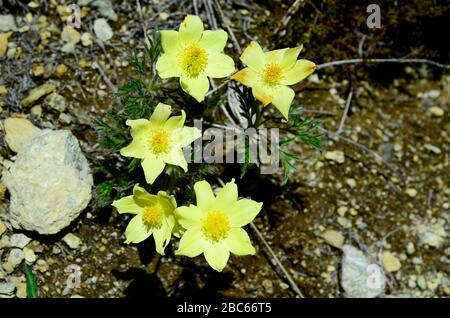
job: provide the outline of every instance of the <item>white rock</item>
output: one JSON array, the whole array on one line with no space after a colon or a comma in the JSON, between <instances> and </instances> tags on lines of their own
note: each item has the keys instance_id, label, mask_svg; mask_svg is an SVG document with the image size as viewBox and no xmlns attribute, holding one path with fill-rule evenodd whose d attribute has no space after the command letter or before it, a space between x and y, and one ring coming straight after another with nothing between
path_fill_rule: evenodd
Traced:
<instances>
[{"instance_id":1,"label":"white rock","mask_svg":"<svg viewBox=\"0 0 450 318\"><path fill-rule=\"evenodd\" d=\"M348 178L350 179L346 179L346 181L347 185L351 188L355 188L357 184L356 185L356 180L352 178Z\"/></svg>"},{"instance_id":2,"label":"white rock","mask_svg":"<svg viewBox=\"0 0 450 318\"><path fill-rule=\"evenodd\" d=\"M0 295L11 295L14 293L15 289L16 288L14 283L8 282L0 282Z\"/></svg>"},{"instance_id":3,"label":"white rock","mask_svg":"<svg viewBox=\"0 0 450 318\"><path fill-rule=\"evenodd\" d=\"M22 249L27 245L29 244L32 239L21 233L19 234L14 234L10 237L9 246L12 247L16 247Z\"/></svg>"},{"instance_id":4,"label":"white rock","mask_svg":"<svg viewBox=\"0 0 450 318\"><path fill-rule=\"evenodd\" d=\"M413 188L407 188L409 189L405 189L407 190L405 191L407 195L411 197L415 197L417 194L417 190Z\"/></svg>"},{"instance_id":5,"label":"white rock","mask_svg":"<svg viewBox=\"0 0 450 318\"><path fill-rule=\"evenodd\" d=\"M344 243L344 237L340 232L333 230L327 230L321 235L327 243L337 248L342 248L342 247Z\"/></svg>"},{"instance_id":6,"label":"white rock","mask_svg":"<svg viewBox=\"0 0 450 318\"><path fill-rule=\"evenodd\" d=\"M23 250L25 260L28 265L32 265L36 260L37 259L35 254L33 250L29 248L25 247Z\"/></svg>"},{"instance_id":7,"label":"white rock","mask_svg":"<svg viewBox=\"0 0 450 318\"><path fill-rule=\"evenodd\" d=\"M423 222L419 224L414 228L419 237L419 242L422 244L426 244L430 246L438 248L445 242L447 235L445 228L445 220L440 219L433 223Z\"/></svg>"},{"instance_id":8,"label":"white rock","mask_svg":"<svg viewBox=\"0 0 450 318\"><path fill-rule=\"evenodd\" d=\"M71 233L68 233L68 234L64 236L63 241L72 249L78 249L82 243L80 238L75 235Z\"/></svg>"},{"instance_id":9,"label":"white rock","mask_svg":"<svg viewBox=\"0 0 450 318\"><path fill-rule=\"evenodd\" d=\"M424 148L431 152L435 154L441 154L441 149L438 147L430 144L426 144L425 143Z\"/></svg>"},{"instance_id":10,"label":"white rock","mask_svg":"<svg viewBox=\"0 0 450 318\"><path fill-rule=\"evenodd\" d=\"M344 163L345 159L345 156L343 152L339 150L334 150L336 151L328 151L325 153L325 157L326 159L334 161L340 164Z\"/></svg>"},{"instance_id":11,"label":"white rock","mask_svg":"<svg viewBox=\"0 0 450 318\"><path fill-rule=\"evenodd\" d=\"M49 95L44 99L44 105L49 107L55 110L60 112L64 112L66 109L67 105L66 101L64 97L57 93L53 93Z\"/></svg>"},{"instance_id":12,"label":"white rock","mask_svg":"<svg viewBox=\"0 0 450 318\"><path fill-rule=\"evenodd\" d=\"M407 252L410 256L411 255L415 253L415 247L413 243L411 242L410 241L407 245Z\"/></svg>"},{"instance_id":13,"label":"white rock","mask_svg":"<svg viewBox=\"0 0 450 318\"><path fill-rule=\"evenodd\" d=\"M22 118L9 118L4 121L4 126L6 134L5 139L9 147L16 153L20 151L23 147L36 132L40 131L40 129L34 126L31 122L26 119Z\"/></svg>"},{"instance_id":14,"label":"white rock","mask_svg":"<svg viewBox=\"0 0 450 318\"><path fill-rule=\"evenodd\" d=\"M61 39L66 42L76 44L80 42L81 38L81 37L79 33L73 26L67 25L63 28L63 30L61 34Z\"/></svg>"},{"instance_id":15,"label":"white rock","mask_svg":"<svg viewBox=\"0 0 450 318\"><path fill-rule=\"evenodd\" d=\"M113 37L113 32L106 19L102 18L94 20L94 31L98 39L99 39L104 42L108 41L109 40Z\"/></svg>"},{"instance_id":16,"label":"white rock","mask_svg":"<svg viewBox=\"0 0 450 318\"><path fill-rule=\"evenodd\" d=\"M0 15L0 32L16 31L18 30L13 16L13 15L8 14L10 15Z\"/></svg>"},{"instance_id":17,"label":"white rock","mask_svg":"<svg viewBox=\"0 0 450 318\"><path fill-rule=\"evenodd\" d=\"M21 249L16 248L12 248L10 252L8 258L8 263L12 265L13 269L14 268L21 263L24 259L24 254Z\"/></svg>"},{"instance_id":18,"label":"white rock","mask_svg":"<svg viewBox=\"0 0 450 318\"><path fill-rule=\"evenodd\" d=\"M384 291L386 280L383 270L379 265L371 263L367 257L359 250L352 246L348 245L343 245L343 256L341 264L341 285L345 292L345 297L356 298L373 298L378 296Z\"/></svg>"},{"instance_id":19,"label":"white rock","mask_svg":"<svg viewBox=\"0 0 450 318\"><path fill-rule=\"evenodd\" d=\"M70 224L88 204L91 198L91 190L93 183L92 175L87 161L80 149L77 140L69 130L54 131L46 129L35 134L26 145L25 149L18 153L16 160L9 169L4 171L2 180L11 194L10 205L10 222L16 228L21 228L32 231L36 231L42 234L55 234Z\"/></svg>"},{"instance_id":20,"label":"white rock","mask_svg":"<svg viewBox=\"0 0 450 318\"><path fill-rule=\"evenodd\" d=\"M117 21L118 17L114 10L113 11L113 6L110 0L79 0L77 5L84 6L88 6L97 7L100 14L105 17L113 21Z\"/></svg>"},{"instance_id":21,"label":"white rock","mask_svg":"<svg viewBox=\"0 0 450 318\"><path fill-rule=\"evenodd\" d=\"M90 33L86 32L84 32L81 36L81 41L83 46L88 47L86 46L91 46L93 44L92 35Z\"/></svg>"},{"instance_id":22,"label":"white rock","mask_svg":"<svg viewBox=\"0 0 450 318\"><path fill-rule=\"evenodd\" d=\"M429 110L432 115L438 117L440 117L444 115L444 112L442 108L435 106L434 106L429 109Z\"/></svg>"}]
</instances>

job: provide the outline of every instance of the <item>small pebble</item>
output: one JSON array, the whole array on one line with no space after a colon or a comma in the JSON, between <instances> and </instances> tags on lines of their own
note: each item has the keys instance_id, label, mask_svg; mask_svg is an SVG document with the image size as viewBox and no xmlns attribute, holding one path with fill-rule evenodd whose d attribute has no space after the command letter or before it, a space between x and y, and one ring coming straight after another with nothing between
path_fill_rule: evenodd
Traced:
<instances>
[{"instance_id":1,"label":"small pebble","mask_svg":"<svg viewBox=\"0 0 450 318\"><path fill-rule=\"evenodd\" d=\"M407 188L409 189L405 189L407 190L405 191L407 195L411 197L415 197L417 194L417 190L413 188Z\"/></svg>"},{"instance_id":2,"label":"small pebble","mask_svg":"<svg viewBox=\"0 0 450 318\"><path fill-rule=\"evenodd\" d=\"M345 156L343 152L339 150L334 150L336 151L328 151L325 153L325 157L327 160L331 160L341 164L345 162Z\"/></svg>"},{"instance_id":3,"label":"small pebble","mask_svg":"<svg viewBox=\"0 0 450 318\"><path fill-rule=\"evenodd\" d=\"M63 241L72 249L78 249L82 243L80 238L75 235L71 233L68 233L68 234L64 236Z\"/></svg>"},{"instance_id":4,"label":"small pebble","mask_svg":"<svg viewBox=\"0 0 450 318\"><path fill-rule=\"evenodd\" d=\"M401 264L399 260L390 252L388 251L384 251L381 257L381 260L384 268L389 272L393 272L397 271L401 268Z\"/></svg>"},{"instance_id":5,"label":"small pebble","mask_svg":"<svg viewBox=\"0 0 450 318\"><path fill-rule=\"evenodd\" d=\"M432 115L436 117L440 117L444 115L444 112L442 108L435 106L434 106L429 109L429 110Z\"/></svg>"}]
</instances>

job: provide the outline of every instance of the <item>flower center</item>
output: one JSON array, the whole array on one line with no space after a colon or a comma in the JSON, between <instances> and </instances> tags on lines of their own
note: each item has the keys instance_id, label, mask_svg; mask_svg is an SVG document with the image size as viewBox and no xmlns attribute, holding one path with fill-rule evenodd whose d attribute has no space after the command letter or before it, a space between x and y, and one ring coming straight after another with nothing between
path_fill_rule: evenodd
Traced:
<instances>
[{"instance_id":1,"label":"flower center","mask_svg":"<svg viewBox=\"0 0 450 318\"><path fill-rule=\"evenodd\" d=\"M208 239L212 241L217 242L227 237L230 227L228 216L224 213L220 211L213 211L208 213L206 217L203 221L202 230L204 234Z\"/></svg>"},{"instance_id":2,"label":"flower center","mask_svg":"<svg viewBox=\"0 0 450 318\"><path fill-rule=\"evenodd\" d=\"M201 47L197 44L191 44L185 48L179 55L182 70L190 77L194 78L204 71L207 65L208 57L206 51Z\"/></svg>"},{"instance_id":3,"label":"flower center","mask_svg":"<svg viewBox=\"0 0 450 318\"><path fill-rule=\"evenodd\" d=\"M165 131L161 129L154 131L151 135L148 142L150 150L156 155L167 153L169 149L170 141L169 134Z\"/></svg>"},{"instance_id":4,"label":"flower center","mask_svg":"<svg viewBox=\"0 0 450 318\"><path fill-rule=\"evenodd\" d=\"M153 205L155 206L151 206L145 207L142 216L144 224L146 225L150 228L159 228L162 224L163 216L163 212L162 208L158 205Z\"/></svg>"},{"instance_id":5,"label":"flower center","mask_svg":"<svg viewBox=\"0 0 450 318\"><path fill-rule=\"evenodd\" d=\"M277 85L280 80L282 77L282 69L280 65L276 63L271 63L266 65L263 71L263 79L265 83L271 86Z\"/></svg>"}]
</instances>

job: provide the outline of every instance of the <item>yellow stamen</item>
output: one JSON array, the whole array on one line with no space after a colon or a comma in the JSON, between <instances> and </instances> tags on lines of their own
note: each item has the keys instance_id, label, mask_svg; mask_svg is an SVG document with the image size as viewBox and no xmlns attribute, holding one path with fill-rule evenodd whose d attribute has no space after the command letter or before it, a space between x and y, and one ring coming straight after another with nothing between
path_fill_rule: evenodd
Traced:
<instances>
[{"instance_id":1,"label":"yellow stamen","mask_svg":"<svg viewBox=\"0 0 450 318\"><path fill-rule=\"evenodd\" d=\"M195 78L206 69L207 64L208 60L208 56L205 50L197 44L193 43L186 47L178 56L180 61L182 70L190 77Z\"/></svg>"},{"instance_id":2,"label":"yellow stamen","mask_svg":"<svg viewBox=\"0 0 450 318\"><path fill-rule=\"evenodd\" d=\"M146 225L151 228L159 228L162 224L163 216L163 212L162 208L158 205L154 205L154 206L145 207L142 216L145 225Z\"/></svg>"},{"instance_id":3,"label":"yellow stamen","mask_svg":"<svg viewBox=\"0 0 450 318\"><path fill-rule=\"evenodd\" d=\"M212 241L217 242L227 237L230 227L228 216L224 213L220 211L213 211L208 213L206 217L203 221L202 229L204 234L206 238Z\"/></svg>"},{"instance_id":4,"label":"yellow stamen","mask_svg":"<svg viewBox=\"0 0 450 318\"><path fill-rule=\"evenodd\" d=\"M167 153L169 149L170 144L170 140L169 135L165 130L159 129L160 130L155 130L151 135L149 139L149 147L152 152L156 155Z\"/></svg>"},{"instance_id":5,"label":"yellow stamen","mask_svg":"<svg viewBox=\"0 0 450 318\"><path fill-rule=\"evenodd\" d=\"M263 71L263 79L266 84L270 86L273 86L278 84L282 77L282 69L280 65L276 63L271 63L266 65Z\"/></svg>"}]
</instances>

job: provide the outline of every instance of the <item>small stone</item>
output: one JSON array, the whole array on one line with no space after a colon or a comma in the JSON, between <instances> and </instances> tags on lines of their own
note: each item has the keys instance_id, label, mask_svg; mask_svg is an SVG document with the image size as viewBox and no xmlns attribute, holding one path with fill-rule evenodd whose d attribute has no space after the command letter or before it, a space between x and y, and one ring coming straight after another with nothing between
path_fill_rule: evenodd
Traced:
<instances>
[{"instance_id":1,"label":"small stone","mask_svg":"<svg viewBox=\"0 0 450 318\"><path fill-rule=\"evenodd\" d=\"M431 152L435 154L441 154L441 149L436 146L430 144L426 144L425 143L424 148Z\"/></svg>"},{"instance_id":2,"label":"small stone","mask_svg":"<svg viewBox=\"0 0 450 318\"><path fill-rule=\"evenodd\" d=\"M16 296L19 298L27 298L27 286L25 282L16 282L15 287L16 285L17 290L16 291Z\"/></svg>"},{"instance_id":3,"label":"small stone","mask_svg":"<svg viewBox=\"0 0 450 318\"><path fill-rule=\"evenodd\" d=\"M9 282L3 283L5 282L0 282L0 295L8 295L8 296L13 294L16 288L14 283Z\"/></svg>"},{"instance_id":4,"label":"small stone","mask_svg":"<svg viewBox=\"0 0 450 318\"><path fill-rule=\"evenodd\" d=\"M6 96L8 95L8 91L4 85L0 85L0 96Z\"/></svg>"},{"instance_id":5,"label":"small stone","mask_svg":"<svg viewBox=\"0 0 450 318\"><path fill-rule=\"evenodd\" d=\"M160 14L159 12L159 16L161 20L165 21L169 18L169 14L165 12L161 12Z\"/></svg>"},{"instance_id":6,"label":"small stone","mask_svg":"<svg viewBox=\"0 0 450 318\"><path fill-rule=\"evenodd\" d=\"M405 191L407 195L411 197L415 197L417 194L417 190L413 188L407 188L409 189L405 189L407 190Z\"/></svg>"},{"instance_id":7,"label":"small stone","mask_svg":"<svg viewBox=\"0 0 450 318\"><path fill-rule=\"evenodd\" d=\"M18 30L13 15L9 14L10 15L0 15L0 32L16 31Z\"/></svg>"},{"instance_id":8,"label":"small stone","mask_svg":"<svg viewBox=\"0 0 450 318\"><path fill-rule=\"evenodd\" d=\"M350 215L354 216L358 215L358 211L356 209L352 208L350 210Z\"/></svg>"},{"instance_id":9,"label":"small stone","mask_svg":"<svg viewBox=\"0 0 450 318\"><path fill-rule=\"evenodd\" d=\"M25 247L23 250L25 260L28 265L32 265L36 260L37 259L35 254L33 250L29 248Z\"/></svg>"},{"instance_id":10,"label":"small stone","mask_svg":"<svg viewBox=\"0 0 450 318\"><path fill-rule=\"evenodd\" d=\"M55 91L56 87L52 84L46 83L31 90L27 96L26 98L21 101L22 106L26 107L31 106L31 105L42 97L54 91Z\"/></svg>"},{"instance_id":11,"label":"small stone","mask_svg":"<svg viewBox=\"0 0 450 318\"><path fill-rule=\"evenodd\" d=\"M381 260L384 268L389 272L393 272L397 271L401 268L401 264L400 261L390 252L386 251L382 253Z\"/></svg>"},{"instance_id":12,"label":"small stone","mask_svg":"<svg viewBox=\"0 0 450 318\"><path fill-rule=\"evenodd\" d=\"M53 246L52 249L52 254L57 255L61 253L61 249L57 246Z\"/></svg>"},{"instance_id":13,"label":"small stone","mask_svg":"<svg viewBox=\"0 0 450 318\"><path fill-rule=\"evenodd\" d=\"M432 224L425 222L421 223L416 226L415 230L419 236L420 244L426 244L430 246L438 248L444 243L447 236L447 233L445 229L445 220L441 219Z\"/></svg>"},{"instance_id":14,"label":"small stone","mask_svg":"<svg viewBox=\"0 0 450 318\"><path fill-rule=\"evenodd\" d=\"M415 253L415 248L413 243L411 242L410 241L407 245L407 252L410 256L411 255Z\"/></svg>"},{"instance_id":15,"label":"small stone","mask_svg":"<svg viewBox=\"0 0 450 318\"><path fill-rule=\"evenodd\" d=\"M68 234L64 236L63 241L72 249L78 249L82 243L80 238L75 235L71 233L68 233Z\"/></svg>"},{"instance_id":16,"label":"small stone","mask_svg":"<svg viewBox=\"0 0 450 318\"><path fill-rule=\"evenodd\" d=\"M71 43L76 44L79 42L80 42L81 37L79 33L73 26L67 25L63 28L63 30L61 34L61 38L63 41Z\"/></svg>"},{"instance_id":17,"label":"small stone","mask_svg":"<svg viewBox=\"0 0 450 318\"><path fill-rule=\"evenodd\" d=\"M8 47L8 40L12 34L12 32L8 32L6 33L0 33L0 57L2 57L6 54Z\"/></svg>"},{"instance_id":18,"label":"small stone","mask_svg":"<svg viewBox=\"0 0 450 318\"><path fill-rule=\"evenodd\" d=\"M321 235L325 242L332 246L340 249L343 245L345 240L343 235L339 232L334 230L328 230Z\"/></svg>"},{"instance_id":19,"label":"small stone","mask_svg":"<svg viewBox=\"0 0 450 318\"><path fill-rule=\"evenodd\" d=\"M271 280L267 279L264 279L262 283L263 286L269 294L272 294L274 292L273 288L273 284Z\"/></svg>"},{"instance_id":20,"label":"small stone","mask_svg":"<svg viewBox=\"0 0 450 318\"><path fill-rule=\"evenodd\" d=\"M338 217L337 220L340 225L344 228L346 229L351 228L351 224L352 225L350 220L344 217Z\"/></svg>"},{"instance_id":21,"label":"small stone","mask_svg":"<svg viewBox=\"0 0 450 318\"><path fill-rule=\"evenodd\" d=\"M64 124L68 125L74 122L74 118L70 115L65 113L60 113L59 118L58 116L58 121Z\"/></svg>"},{"instance_id":22,"label":"small stone","mask_svg":"<svg viewBox=\"0 0 450 318\"><path fill-rule=\"evenodd\" d=\"M67 72L68 68L65 64L59 64L56 68L54 73L56 77L61 77Z\"/></svg>"},{"instance_id":23,"label":"small stone","mask_svg":"<svg viewBox=\"0 0 450 318\"><path fill-rule=\"evenodd\" d=\"M444 114L444 110L442 108L435 106L434 106L430 108L429 111L433 116L438 117L442 117Z\"/></svg>"},{"instance_id":24,"label":"small stone","mask_svg":"<svg viewBox=\"0 0 450 318\"><path fill-rule=\"evenodd\" d=\"M438 98L440 95L440 91L438 90L430 90L425 92L424 92L421 97L423 98L434 99Z\"/></svg>"},{"instance_id":25,"label":"small stone","mask_svg":"<svg viewBox=\"0 0 450 318\"><path fill-rule=\"evenodd\" d=\"M355 179L349 178L350 179L346 179L346 181L347 185L351 188L355 188L356 187L356 183Z\"/></svg>"},{"instance_id":26,"label":"small stone","mask_svg":"<svg viewBox=\"0 0 450 318\"><path fill-rule=\"evenodd\" d=\"M337 209L337 212L342 218L348 210L349 209L345 206L341 206Z\"/></svg>"},{"instance_id":27,"label":"small stone","mask_svg":"<svg viewBox=\"0 0 450 318\"><path fill-rule=\"evenodd\" d=\"M91 46L93 43L92 35L90 33L86 32L84 32L81 36L81 42L83 46L88 47L86 46Z\"/></svg>"},{"instance_id":28,"label":"small stone","mask_svg":"<svg viewBox=\"0 0 450 318\"><path fill-rule=\"evenodd\" d=\"M40 131L40 129L34 126L31 122L26 119L20 118L9 118L4 121L4 126L6 134L5 139L9 147L16 153L20 151L31 138L34 134Z\"/></svg>"},{"instance_id":29,"label":"small stone","mask_svg":"<svg viewBox=\"0 0 450 318\"><path fill-rule=\"evenodd\" d=\"M47 106L59 112L63 112L65 111L67 106L65 98L61 95L57 93L52 93L45 98L44 102L44 106Z\"/></svg>"},{"instance_id":30,"label":"small stone","mask_svg":"<svg viewBox=\"0 0 450 318\"><path fill-rule=\"evenodd\" d=\"M94 20L94 30L95 34L99 40L105 42L109 40L113 37L113 32L106 19L102 18Z\"/></svg>"},{"instance_id":31,"label":"small stone","mask_svg":"<svg viewBox=\"0 0 450 318\"><path fill-rule=\"evenodd\" d=\"M45 70L43 65L41 64L36 64L32 66L31 71L31 75L33 75L35 77L41 77L44 73Z\"/></svg>"},{"instance_id":32,"label":"small stone","mask_svg":"<svg viewBox=\"0 0 450 318\"><path fill-rule=\"evenodd\" d=\"M334 151L328 151L325 153L325 157L327 160L331 160L336 162L340 164L344 163L345 159L344 153L342 151L338 150Z\"/></svg>"},{"instance_id":33,"label":"small stone","mask_svg":"<svg viewBox=\"0 0 450 318\"><path fill-rule=\"evenodd\" d=\"M423 290L427 289L427 285L424 275L423 277L422 275L417 278L417 285Z\"/></svg>"},{"instance_id":34,"label":"small stone","mask_svg":"<svg viewBox=\"0 0 450 318\"><path fill-rule=\"evenodd\" d=\"M385 290L386 278L382 269L376 264L371 264L368 258L364 254L364 253L352 246L348 245L344 245L342 249L343 251L343 257L341 263L341 285L345 292L345 297L356 298L373 298L378 296Z\"/></svg>"},{"instance_id":35,"label":"small stone","mask_svg":"<svg viewBox=\"0 0 450 318\"><path fill-rule=\"evenodd\" d=\"M42 107L39 105L35 105L37 106L33 106L30 111L31 116L32 116L36 118L40 118L42 115Z\"/></svg>"},{"instance_id":36,"label":"small stone","mask_svg":"<svg viewBox=\"0 0 450 318\"><path fill-rule=\"evenodd\" d=\"M8 263L12 265L13 269L14 268L22 262L24 258L24 255L21 249L16 248L12 248L10 252L8 258Z\"/></svg>"},{"instance_id":37,"label":"small stone","mask_svg":"<svg viewBox=\"0 0 450 318\"><path fill-rule=\"evenodd\" d=\"M0 220L0 237L6 232L7 228L5 223Z\"/></svg>"},{"instance_id":38,"label":"small stone","mask_svg":"<svg viewBox=\"0 0 450 318\"><path fill-rule=\"evenodd\" d=\"M281 289L285 290L289 289L289 285L283 282L281 282L280 285Z\"/></svg>"},{"instance_id":39,"label":"small stone","mask_svg":"<svg viewBox=\"0 0 450 318\"><path fill-rule=\"evenodd\" d=\"M38 260L36 264L37 264L37 268L39 272L44 273L48 270L48 266L46 262L43 260Z\"/></svg>"},{"instance_id":40,"label":"small stone","mask_svg":"<svg viewBox=\"0 0 450 318\"><path fill-rule=\"evenodd\" d=\"M22 249L27 245L30 243L31 240L32 239L21 233L19 234L14 234L10 237L10 241L9 243L10 247L16 247Z\"/></svg>"}]
</instances>

